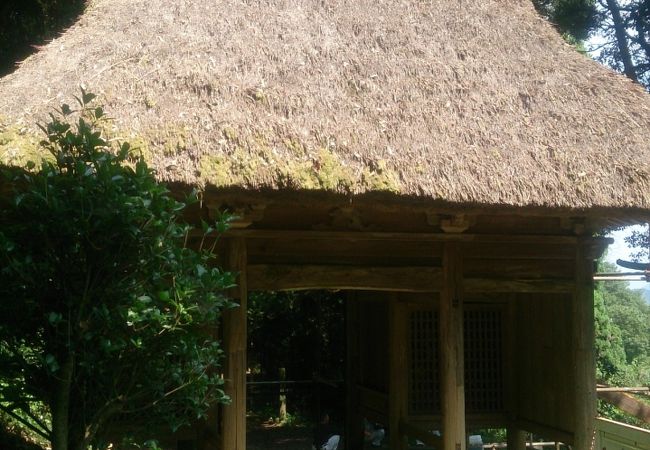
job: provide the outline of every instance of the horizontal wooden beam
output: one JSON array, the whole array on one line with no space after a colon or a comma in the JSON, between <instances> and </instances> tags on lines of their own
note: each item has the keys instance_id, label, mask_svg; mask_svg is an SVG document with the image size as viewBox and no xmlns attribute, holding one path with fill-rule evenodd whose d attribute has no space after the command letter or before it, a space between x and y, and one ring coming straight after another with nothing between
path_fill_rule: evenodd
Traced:
<instances>
[{"instance_id":1,"label":"horizontal wooden beam","mask_svg":"<svg viewBox=\"0 0 650 450\"><path fill-rule=\"evenodd\" d=\"M650 423L650 405L638 400L628 393L623 392L599 391L597 393L598 398L604 401L637 418L646 423Z\"/></svg>"},{"instance_id":2,"label":"horizontal wooden beam","mask_svg":"<svg viewBox=\"0 0 650 450\"><path fill-rule=\"evenodd\" d=\"M344 241L331 241L320 239L306 239L288 236L281 239L263 239L253 238L247 239L247 245L250 264L277 264L346 265L352 265L365 266L376 265L379 260L382 265L397 266L417 266L428 267L441 265L442 243L436 242L401 241L354 240Z\"/></svg>"},{"instance_id":3,"label":"horizontal wooden beam","mask_svg":"<svg viewBox=\"0 0 650 450\"><path fill-rule=\"evenodd\" d=\"M451 241L466 242L506 243L575 244L578 240L577 236L559 235L502 235L476 234L420 233L396 232L338 231L287 230L241 229L232 229L225 232L225 236L233 236L249 238L278 239L287 238L306 239L343 240L383 240L445 242ZM610 242L609 238L595 238L603 241ZM196 230L199 235L200 230Z\"/></svg>"},{"instance_id":4,"label":"horizontal wooden beam","mask_svg":"<svg viewBox=\"0 0 650 450\"><path fill-rule=\"evenodd\" d=\"M412 292L437 292L442 288L442 268L418 267L375 267L353 266L307 265L272 265L261 264L257 265L249 265L247 269L248 290L274 290L339 289L376 290Z\"/></svg>"},{"instance_id":5,"label":"horizontal wooden beam","mask_svg":"<svg viewBox=\"0 0 650 450\"><path fill-rule=\"evenodd\" d=\"M631 392L635 393L642 392L650 392L650 387L613 387L597 386L597 393L604 392Z\"/></svg>"},{"instance_id":6,"label":"horizontal wooden beam","mask_svg":"<svg viewBox=\"0 0 650 450\"><path fill-rule=\"evenodd\" d=\"M547 279L504 279L482 278L465 278L464 283L465 291L469 293L487 293L492 292L515 293L571 293L575 288L575 282L571 280Z\"/></svg>"},{"instance_id":7,"label":"horizontal wooden beam","mask_svg":"<svg viewBox=\"0 0 650 450\"><path fill-rule=\"evenodd\" d=\"M573 279L575 271L575 263L573 260L559 259L516 259L488 258L482 259L467 257L464 262L464 278L492 278L525 279Z\"/></svg>"},{"instance_id":8,"label":"horizontal wooden beam","mask_svg":"<svg viewBox=\"0 0 650 450\"><path fill-rule=\"evenodd\" d=\"M550 439L567 444L573 444L574 438L573 433L561 429L536 422L523 419L519 419L513 423L514 427L540 435L544 436L545 439Z\"/></svg>"},{"instance_id":9,"label":"horizontal wooden beam","mask_svg":"<svg viewBox=\"0 0 650 450\"><path fill-rule=\"evenodd\" d=\"M250 264L247 269L249 290L274 290L339 289L374 290L409 292L440 292L443 286L441 267L399 266L317 265L261 264ZM574 289L573 280L555 279L526 279L508 278L504 279L484 278L464 278L465 292L472 293L568 293Z\"/></svg>"}]
</instances>

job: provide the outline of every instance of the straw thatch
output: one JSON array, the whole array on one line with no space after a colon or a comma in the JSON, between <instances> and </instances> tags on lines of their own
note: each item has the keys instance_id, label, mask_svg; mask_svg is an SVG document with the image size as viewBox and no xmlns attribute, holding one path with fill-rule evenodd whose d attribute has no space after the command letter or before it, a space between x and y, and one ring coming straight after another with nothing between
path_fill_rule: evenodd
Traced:
<instances>
[{"instance_id":1,"label":"straw thatch","mask_svg":"<svg viewBox=\"0 0 650 450\"><path fill-rule=\"evenodd\" d=\"M33 139L22 129L62 101L68 101L81 83L98 94L115 121L110 134L134 141L154 164L162 179L222 187L312 189L357 194L373 191L391 191L399 195L464 204L589 208L650 208L650 96L642 88L589 60L564 43L556 31L539 17L527 0L95 0L82 20L0 82L0 113L4 126L0 142L0 155L5 163L24 160L15 143Z\"/></svg>"}]
</instances>

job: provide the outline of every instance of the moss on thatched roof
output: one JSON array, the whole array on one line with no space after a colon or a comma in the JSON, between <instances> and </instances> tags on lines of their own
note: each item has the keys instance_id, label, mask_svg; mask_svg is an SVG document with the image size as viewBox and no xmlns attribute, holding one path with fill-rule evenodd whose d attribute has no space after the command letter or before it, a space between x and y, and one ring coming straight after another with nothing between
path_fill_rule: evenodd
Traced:
<instances>
[{"instance_id":1,"label":"moss on thatched roof","mask_svg":"<svg viewBox=\"0 0 650 450\"><path fill-rule=\"evenodd\" d=\"M538 17L529 0L326 0L215 1L186 0L95 0L81 21L23 63L20 69L0 81L0 114L9 119L0 134L23 130L62 101L68 101L82 83L99 96L114 119L112 135L135 142L153 163L162 179L200 185L326 190L353 195L374 191L389 191L399 195L463 204L588 208L650 208L650 96L641 87L591 61L566 44L551 26ZM0 158L6 162L19 157L7 151L14 144L0 141Z\"/></svg>"}]
</instances>

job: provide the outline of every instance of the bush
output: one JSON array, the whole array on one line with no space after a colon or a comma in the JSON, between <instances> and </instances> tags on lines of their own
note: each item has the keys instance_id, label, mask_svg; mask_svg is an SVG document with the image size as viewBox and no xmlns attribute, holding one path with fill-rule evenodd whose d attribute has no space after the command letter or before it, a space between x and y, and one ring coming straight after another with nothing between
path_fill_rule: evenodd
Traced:
<instances>
[{"instance_id":1,"label":"bush","mask_svg":"<svg viewBox=\"0 0 650 450\"><path fill-rule=\"evenodd\" d=\"M43 129L48 137L40 144L50 155L37 170L33 163L27 169L5 168L0 176L14 187L9 200L0 205L0 407L24 419L22 423L50 439L53 450L83 449L106 441L109 424L116 419L142 425L164 422L174 429L203 416L210 405L226 400L215 366L223 354L212 333L221 311L231 305L222 292L233 284L233 276L214 267L212 249L191 249L186 246L190 226L182 223L182 213L188 202L175 200L142 159L133 158L128 144L124 144L114 153L95 127L104 117L103 109L88 107L94 96L83 91L78 112L65 105ZM41 402L47 407L52 424L36 418L32 406ZM75 114L81 114L74 126L66 122ZM215 231L204 223L204 233ZM223 221L215 227L224 230Z\"/></svg>"}]
</instances>

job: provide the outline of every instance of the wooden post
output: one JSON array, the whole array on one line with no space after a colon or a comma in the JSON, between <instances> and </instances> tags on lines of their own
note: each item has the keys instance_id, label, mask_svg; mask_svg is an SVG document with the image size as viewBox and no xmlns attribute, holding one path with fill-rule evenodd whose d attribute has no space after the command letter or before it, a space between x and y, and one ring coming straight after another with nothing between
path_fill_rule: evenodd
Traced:
<instances>
[{"instance_id":1,"label":"wooden post","mask_svg":"<svg viewBox=\"0 0 650 450\"><path fill-rule=\"evenodd\" d=\"M526 450L526 440L527 434L525 431L518 428L514 426L510 426L507 430L507 450Z\"/></svg>"},{"instance_id":2,"label":"wooden post","mask_svg":"<svg viewBox=\"0 0 650 450\"><path fill-rule=\"evenodd\" d=\"M222 450L246 450L246 384L247 346L247 295L246 272L246 247L244 238L237 238L229 242L229 260L228 269L238 274L237 287L233 289L232 297L239 300L239 307L228 310L224 315L224 345L226 355L224 373L226 394L231 397L231 404L223 407Z\"/></svg>"},{"instance_id":3,"label":"wooden post","mask_svg":"<svg viewBox=\"0 0 650 450\"><path fill-rule=\"evenodd\" d=\"M588 450L593 449L596 411L596 391L594 346L595 336L593 289L593 259L590 254L589 247L590 241L585 238L578 242L576 254L576 270L575 291L572 304L572 316L573 350L575 427L573 448L577 450Z\"/></svg>"},{"instance_id":4,"label":"wooden post","mask_svg":"<svg viewBox=\"0 0 650 450\"><path fill-rule=\"evenodd\" d=\"M506 388L507 396L506 400L511 422L507 429L507 450L526 450L526 439L527 433L515 424L519 414L519 378L521 374L517 373L517 369L520 365L518 359L517 339L518 333L516 325L518 321L517 294L510 294L508 300L506 330L506 356L505 360L509 362L508 366L504 367L505 372Z\"/></svg>"},{"instance_id":5,"label":"wooden post","mask_svg":"<svg viewBox=\"0 0 650 450\"><path fill-rule=\"evenodd\" d=\"M286 391L286 384L282 382L286 381L286 368L282 367L283 368L279 368L279 372L278 374L280 383L279 386L279 417L281 421L285 420L287 416Z\"/></svg>"},{"instance_id":6,"label":"wooden post","mask_svg":"<svg viewBox=\"0 0 650 450\"><path fill-rule=\"evenodd\" d=\"M357 386L359 379L359 362L360 356L358 331L360 326L358 315L359 311L358 300L354 292L348 292L346 298L346 314L345 318L346 332L346 416L345 439L347 448L355 449L363 447L363 417L361 417L359 410L359 394Z\"/></svg>"},{"instance_id":7,"label":"wooden post","mask_svg":"<svg viewBox=\"0 0 650 450\"><path fill-rule=\"evenodd\" d=\"M407 345L407 321L406 306L399 303L397 295L393 294L390 302L389 311L389 409L390 450L406 450L407 446L406 436L402 435L400 429L400 421L406 419L407 414L408 390Z\"/></svg>"},{"instance_id":8,"label":"wooden post","mask_svg":"<svg viewBox=\"0 0 650 450\"><path fill-rule=\"evenodd\" d=\"M463 312L462 259L459 242L447 242L444 246L443 264L444 278L444 286L440 298L440 316L441 384L443 424L443 449L448 450L466 450L465 409L464 374Z\"/></svg>"}]
</instances>

